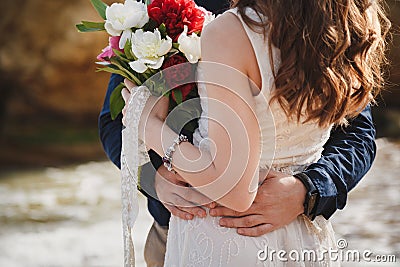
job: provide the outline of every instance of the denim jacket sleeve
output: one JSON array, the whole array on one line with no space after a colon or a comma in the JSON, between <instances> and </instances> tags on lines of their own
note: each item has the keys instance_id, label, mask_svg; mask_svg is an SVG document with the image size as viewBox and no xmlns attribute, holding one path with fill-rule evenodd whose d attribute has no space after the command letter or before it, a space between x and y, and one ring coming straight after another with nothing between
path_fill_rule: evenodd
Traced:
<instances>
[{"instance_id":1,"label":"denim jacket sleeve","mask_svg":"<svg viewBox=\"0 0 400 267\"><path fill-rule=\"evenodd\" d=\"M118 75L112 74L109 82L107 92L105 97L103 106L99 116L98 124L99 132L100 139L103 146L105 152L110 160L120 169L120 159L122 139L121 133L122 129L122 116L120 115L114 120L111 119L110 108L109 101L110 103L110 97L113 90L119 83L123 81L123 77Z\"/></svg>"},{"instance_id":2,"label":"denim jacket sleeve","mask_svg":"<svg viewBox=\"0 0 400 267\"><path fill-rule=\"evenodd\" d=\"M371 109L368 105L356 118L351 121L349 126L345 127L338 127L332 130L331 135L324 147L324 150L319 161L309 166L303 173L307 175L313 182L319 192L320 197L316 205L316 215L322 215L327 219L338 209L343 209L346 204L347 196L348 192L356 186L370 168L375 158L376 153L375 134L375 129L372 118Z\"/></svg>"}]
</instances>

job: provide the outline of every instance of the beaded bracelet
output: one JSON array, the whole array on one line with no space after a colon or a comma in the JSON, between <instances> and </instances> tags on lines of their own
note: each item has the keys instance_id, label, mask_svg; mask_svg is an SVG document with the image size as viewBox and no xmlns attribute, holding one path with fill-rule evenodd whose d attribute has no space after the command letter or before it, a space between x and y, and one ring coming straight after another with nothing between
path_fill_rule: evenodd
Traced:
<instances>
[{"instance_id":1,"label":"beaded bracelet","mask_svg":"<svg viewBox=\"0 0 400 267\"><path fill-rule=\"evenodd\" d=\"M167 169L169 171L174 172L172 164L172 158L173 154L175 151L175 147L182 143L183 142L187 142L188 140L188 138L184 135L180 134L174 141L172 145L167 149L163 158L162 159L164 165Z\"/></svg>"}]
</instances>

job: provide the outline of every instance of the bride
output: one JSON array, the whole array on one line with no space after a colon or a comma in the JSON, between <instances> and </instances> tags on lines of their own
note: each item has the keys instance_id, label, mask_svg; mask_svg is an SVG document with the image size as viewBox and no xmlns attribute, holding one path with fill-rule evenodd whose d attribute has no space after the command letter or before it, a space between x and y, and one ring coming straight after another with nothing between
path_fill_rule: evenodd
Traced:
<instances>
[{"instance_id":1,"label":"bride","mask_svg":"<svg viewBox=\"0 0 400 267\"><path fill-rule=\"evenodd\" d=\"M152 149L163 156L164 164L172 171L176 172L189 184L218 204L237 211L245 211L252 203L256 194L260 171L272 169L294 174L301 171L319 158L333 125L346 125L346 119L354 117L373 99L372 95L379 90L382 84L380 65L383 59L384 35L380 30L381 9L378 1L360 0L324 0L298 1L236 0L232 8L208 25L202 33L202 60L198 69L199 92L203 112L194 136L194 145L190 144L185 136L178 135L164 124L168 109L168 99L150 96L145 87L136 88L129 82L125 82L129 91L136 90L135 98L141 95L147 100L138 124L139 136L148 149ZM218 218L208 216L188 221L172 216L170 221L165 262L165 266L334 266L340 263L325 253L330 249L335 249L335 238L330 222L319 216L313 221L302 215L284 227L259 237L239 236L235 229L219 227ZM301 257L301 253L306 250L316 253L314 258ZM129 121L133 109L128 105L124 120ZM298 253L300 257L289 257L293 251ZM279 251L285 251L284 255L277 256Z\"/></svg>"}]
</instances>

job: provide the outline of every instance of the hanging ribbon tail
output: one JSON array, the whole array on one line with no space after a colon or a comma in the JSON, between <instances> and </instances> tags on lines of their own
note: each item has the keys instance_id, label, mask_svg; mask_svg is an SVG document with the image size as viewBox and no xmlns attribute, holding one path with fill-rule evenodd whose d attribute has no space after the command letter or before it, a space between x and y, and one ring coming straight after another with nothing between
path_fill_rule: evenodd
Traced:
<instances>
[{"instance_id":1,"label":"hanging ribbon tail","mask_svg":"<svg viewBox=\"0 0 400 267\"><path fill-rule=\"evenodd\" d=\"M138 199L138 181L139 167L150 161L146 148L142 140L139 141L138 128L140 117L148 99L151 94L146 86L140 86L133 92L127 104L127 108L125 118L125 124L126 128L122 131L121 171L121 189L122 211L123 238L124 246L124 267L135 267L135 258L134 247L132 237L132 229L138 215L139 210Z\"/></svg>"}]
</instances>

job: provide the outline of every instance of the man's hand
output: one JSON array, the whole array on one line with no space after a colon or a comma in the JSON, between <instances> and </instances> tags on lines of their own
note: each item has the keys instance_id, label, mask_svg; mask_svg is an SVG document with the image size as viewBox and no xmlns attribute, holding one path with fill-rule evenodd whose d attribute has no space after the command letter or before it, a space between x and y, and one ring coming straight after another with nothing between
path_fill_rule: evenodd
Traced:
<instances>
[{"instance_id":1,"label":"man's hand","mask_svg":"<svg viewBox=\"0 0 400 267\"><path fill-rule=\"evenodd\" d=\"M168 171L163 165L158 170L155 176L155 188L159 199L172 214L186 220L191 220L195 217L193 216L204 217L208 214L202 206L211 207L209 208L215 207L215 204L208 198L184 182L182 177L179 174Z\"/></svg>"},{"instance_id":2,"label":"man's hand","mask_svg":"<svg viewBox=\"0 0 400 267\"><path fill-rule=\"evenodd\" d=\"M306 189L301 181L292 176L287 175L283 173L270 171L264 181L260 186L256 197L251 207L246 212L237 212L224 207L217 207L210 210L210 216L223 216L220 220L220 225L224 227L237 228L238 234L249 236L260 236L288 224L293 221L296 217L304 212L303 204L305 199Z\"/></svg>"}]
</instances>

